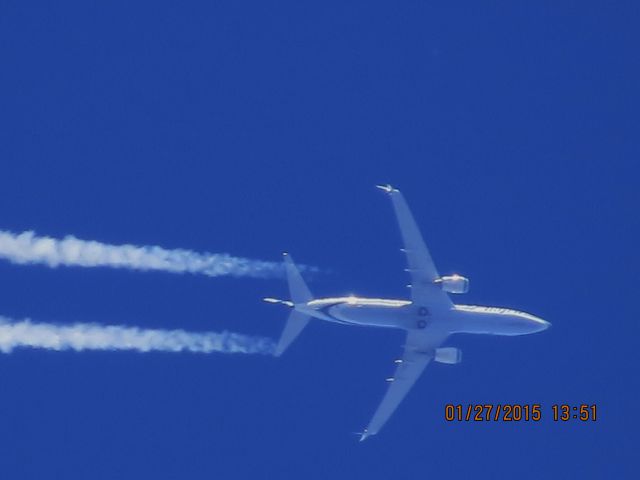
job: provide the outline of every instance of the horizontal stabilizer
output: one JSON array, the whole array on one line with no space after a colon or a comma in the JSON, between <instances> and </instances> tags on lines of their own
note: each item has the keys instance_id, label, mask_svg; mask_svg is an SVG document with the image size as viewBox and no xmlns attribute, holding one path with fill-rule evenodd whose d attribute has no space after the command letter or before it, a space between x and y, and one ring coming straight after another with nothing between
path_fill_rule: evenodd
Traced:
<instances>
[{"instance_id":1,"label":"horizontal stabilizer","mask_svg":"<svg viewBox=\"0 0 640 480\"><path fill-rule=\"evenodd\" d=\"M274 299L265 299L266 301L274 303L281 303L295 308L290 314L282 334L275 351L275 356L280 356L298 336L302 331L309 321L310 316L307 314L295 309L297 305L304 306L312 299L312 295L292 259L287 253L283 255L291 299L291 302L281 301Z\"/></svg>"},{"instance_id":2,"label":"horizontal stabilizer","mask_svg":"<svg viewBox=\"0 0 640 480\"><path fill-rule=\"evenodd\" d=\"M294 310L290 314L285 327L279 341L274 354L276 356L281 356L282 354L297 337L302 331L309 321L310 317L304 313Z\"/></svg>"},{"instance_id":3,"label":"horizontal stabilizer","mask_svg":"<svg viewBox=\"0 0 640 480\"><path fill-rule=\"evenodd\" d=\"M289 254L285 253L283 255L291 299L294 304L306 303L312 300L312 296L300 273Z\"/></svg>"}]
</instances>

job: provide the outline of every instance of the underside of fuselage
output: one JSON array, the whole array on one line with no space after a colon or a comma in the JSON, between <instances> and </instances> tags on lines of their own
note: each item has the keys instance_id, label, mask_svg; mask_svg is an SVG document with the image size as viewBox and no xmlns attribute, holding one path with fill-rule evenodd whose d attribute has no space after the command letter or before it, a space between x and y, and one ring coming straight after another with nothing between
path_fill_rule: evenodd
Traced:
<instances>
[{"instance_id":1,"label":"underside of fuselage","mask_svg":"<svg viewBox=\"0 0 640 480\"><path fill-rule=\"evenodd\" d=\"M411 330L422 329L432 326L451 333L462 333L504 335L519 335L533 333L549 328L548 322L527 313L505 308L464 305L456 305L445 311L433 312L426 308L418 306L407 300L364 298L351 296L313 300L307 303L308 314L320 319L343 324Z\"/></svg>"}]
</instances>

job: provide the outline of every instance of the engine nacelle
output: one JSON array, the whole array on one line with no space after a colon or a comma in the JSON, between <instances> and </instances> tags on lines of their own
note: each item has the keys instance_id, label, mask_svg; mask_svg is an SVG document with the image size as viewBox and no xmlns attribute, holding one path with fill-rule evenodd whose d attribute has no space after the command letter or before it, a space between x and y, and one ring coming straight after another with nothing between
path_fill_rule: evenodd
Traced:
<instances>
[{"instance_id":1,"label":"engine nacelle","mask_svg":"<svg viewBox=\"0 0 640 480\"><path fill-rule=\"evenodd\" d=\"M434 355L434 361L441 363L450 364L456 364L461 363L462 359L462 352L460 349L453 347L446 347L442 348L436 348Z\"/></svg>"},{"instance_id":2,"label":"engine nacelle","mask_svg":"<svg viewBox=\"0 0 640 480\"><path fill-rule=\"evenodd\" d=\"M441 285L442 290L446 292L456 294L461 294L469 292L469 280L468 278L455 274L454 275L446 276L441 277L434 282Z\"/></svg>"}]
</instances>

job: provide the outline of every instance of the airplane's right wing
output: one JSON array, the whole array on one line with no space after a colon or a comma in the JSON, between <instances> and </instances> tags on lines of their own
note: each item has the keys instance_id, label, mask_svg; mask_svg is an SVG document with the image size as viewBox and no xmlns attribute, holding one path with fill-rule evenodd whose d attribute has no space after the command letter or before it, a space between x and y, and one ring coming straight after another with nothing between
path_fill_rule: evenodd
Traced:
<instances>
[{"instance_id":1,"label":"airplane's right wing","mask_svg":"<svg viewBox=\"0 0 640 480\"><path fill-rule=\"evenodd\" d=\"M362 434L361 441L378 432L391 416L410 390L434 356L435 349L439 347L446 339L448 334L427 329L422 330L410 330L407 335L404 353L396 369L394 376L382 401L375 413L368 426Z\"/></svg>"},{"instance_id":2,"label":"airplane's right wing","mask_svg":"<svg viewBox=\"0 0 640 480\"><path fill-rule=\"evenodd\" d=\"M411 278L411 295L413 303L419 306L428 308L435 307L442 310L450 309L453 305L449 297L435 281L440 277L418 227L408 206L401 192L390 186L378 186L389 194L391 198L400 229L408 264L408 268Z\"/></svg>"}]
</instances>

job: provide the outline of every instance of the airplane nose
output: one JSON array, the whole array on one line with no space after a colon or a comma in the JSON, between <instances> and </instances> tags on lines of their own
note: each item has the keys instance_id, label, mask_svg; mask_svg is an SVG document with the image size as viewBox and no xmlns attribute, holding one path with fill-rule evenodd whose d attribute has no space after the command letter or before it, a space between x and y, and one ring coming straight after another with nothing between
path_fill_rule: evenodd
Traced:
<instances>
[{"instance_id":1,"label":"airplane nose","mask_svg":"<svg viewBox=\"0 0 640 480\"><path fill-rule=\"evenodd\" d=\"M549 328L552 324L549 322L545 320L538 318L537 317L535 321L537 329L536 331L543 331Z\"/></svg>"}]
</instances>

